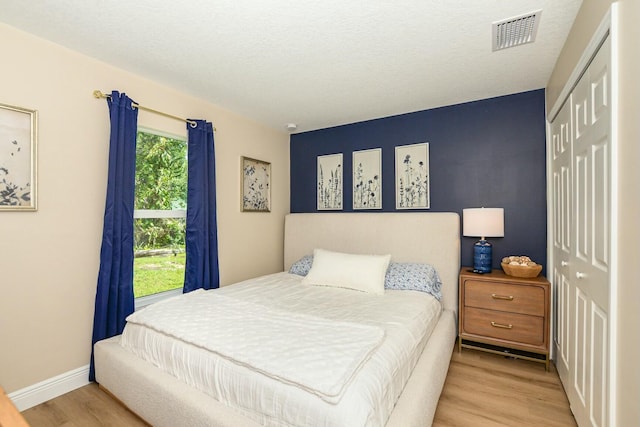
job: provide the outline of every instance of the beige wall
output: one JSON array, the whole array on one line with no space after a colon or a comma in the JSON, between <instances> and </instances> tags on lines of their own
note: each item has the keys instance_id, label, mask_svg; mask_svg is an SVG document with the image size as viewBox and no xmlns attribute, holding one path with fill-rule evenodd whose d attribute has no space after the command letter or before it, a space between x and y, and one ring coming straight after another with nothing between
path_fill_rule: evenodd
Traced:
<instances>
[{"instance_id":1,"label":"beige wall","mask_svg":"<svg viewBox=\"0 0 640 427\"><path fill-rule=\"evenodd\" d=\"M216 127L217 196L221 281L225 284L282 269L283 217L289 210L289 136L285 132L268 128L204 101L0 24L0 76L0 102L39 111L38 184L38 212L0 212L0 383L8 393L86 365L89 360L93 310L105 198L109 131L107 101L93 99L94 89L124 91L139 103L183 117L203 118L213 122ZM240 155L272 162L272 213L240 213ZM140 111L139 125L186 136L185 123Z\"/></svg>"},{"instance_id":2,"label":"beige wall","mask_svg":"<svg viewBox=\"0 0 640 427\"><path fill-rule=\"evenodd\" d=\"M637 366L640 355L640 289L636 271L631 267L637 263L638 245L640 238L640 196L637 189L640 178L640 92L640 50L638 44L640 33L637 23L640 19L640 2L636 0L584 0L583 4L547 86L547 108L552 108L587 44L612 3L617 3L619 11L619 43L613 47L619 50L619 63L618 136L618 167L615 171L619 184L615 191L619 199L617 217L619 232L616 236L619 259L615 267L618 271L617 292L617 312L611 314L617 319L617 345L613 350L612 357L617 364L617 374L614 380L617 399L617 426L640 426L640 371Z\"/></svg>"}]
</instances>

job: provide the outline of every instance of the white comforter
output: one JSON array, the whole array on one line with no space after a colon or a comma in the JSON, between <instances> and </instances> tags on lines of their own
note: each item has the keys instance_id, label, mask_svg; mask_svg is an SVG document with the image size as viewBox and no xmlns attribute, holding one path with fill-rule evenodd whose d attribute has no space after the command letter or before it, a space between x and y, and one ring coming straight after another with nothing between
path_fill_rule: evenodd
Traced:
<instances>
[{"instance_id":1,"label":"white comforter","mask_svg":"<svg viewBox=\"0 0 640 427\"><path fill-rule=\"evenodd\" d=\"M349 322L333 321L305 314L277 309L210 291L198 290L150 306L129 316L126 322L142 325L212 352L267 376L298 386L332 403L337 402L346 386L384 337L384 331L380 327Z\"/></svg>"},{"instance_id":2,"label":"white comforter","mask_svg":"<svg viewBox=\"0 0 640 427\"><path fill-rule=\"evenodd\" d=\"M299 319L320 325L320 337L327 334L326 323L335 321L339 324L353 324L366 335L384 331L384 336L378 345L370 336L365 338L365 348L346 358L339 354L326 353L312 338L304 345L310 345L308 353L298 346L299 353L312 365L289 366L296 357L289 357L284 349L291 345L268 326L263 327L264 337L253 336L255 354L248 356L235 354L236 345L244 345L245 333L242 315L227 313L222 316L234 316L229 324L205 328L216 334L218 329L229 327L238 333L237 339L224 350L209 351L199 343L173 339L173 332L156 330L131 321L127 324L120 343L127 349L254 420L268 426L384 426L442 310L439 302L430 295L415 291L386 291L383 296L342 289L302 285L300 276L278 273L212 291L199 292L223 296L220 301L234 300L263 307L286 329L287 323L296 341L305 335L294 331ZM282 382L278 377L283 373L265 375L267 367L262 365L256 369L256 362L270 364L278 358L284 361L278 369L289 369ZM174 322L189 324L189 330L202 328L181 317L187 313L175 314ZM132 319L147 317L143 313L152 310L151 306L133 315ZM342 365L348 358L356 367L345 370ZM334 378L329 381L316 381L326 376ZM365 350L373 341L373 350ZM251 322L260 322L251 315ZM191 298L188 294L178 298ZM252 358L250 362L241 358Z\"/></svg>"}]
</instances>

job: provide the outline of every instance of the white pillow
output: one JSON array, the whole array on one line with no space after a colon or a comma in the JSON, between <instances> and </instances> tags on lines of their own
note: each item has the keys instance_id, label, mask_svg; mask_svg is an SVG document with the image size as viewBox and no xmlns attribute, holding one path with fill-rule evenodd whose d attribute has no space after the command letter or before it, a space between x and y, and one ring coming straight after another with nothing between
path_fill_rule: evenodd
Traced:
<instances>
[{"instance_id":1,"label":"white pillow","mask_svg":"<svg viewBox=\"0 0 640 427\"><path fill-rule=\"evenodd\" d=\"M315 248L312 267L309 272L302 281L303 284L329 286L352 289L377 294L384 295L384 287L385 275L390 261L391 255L362 255L334 252Z\"/></svg>"}]
</instances>

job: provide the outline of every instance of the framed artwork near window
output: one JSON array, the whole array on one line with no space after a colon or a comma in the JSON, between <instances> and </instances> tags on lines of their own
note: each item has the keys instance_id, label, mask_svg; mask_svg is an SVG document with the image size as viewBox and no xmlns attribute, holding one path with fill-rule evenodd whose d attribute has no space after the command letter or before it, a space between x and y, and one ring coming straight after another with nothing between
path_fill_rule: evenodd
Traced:
<instances>
[{"instance_id":1,"label":"framed artwork near window","mask_svg":"<svg viewBox=\"0 0 640 427\"><path fill-rule=\"evenodd\" d=\"M317 158L317 210L343 210L343 153L319 156Z\"/></svg>"},{"instance_id":2,"label":"framed artwork near window","mask_svg":"<svg viewBox=\"0 0 640 427\"><path fill-rule=\"evenodd\" d=\"M429 143L420 143L395 147L396 210L413 209L430 209L429 158Z\"/></svg>"},{"instance_id":3,"label":"framed artwork near window","mask_svg":"<svg viewBox=\"0 0 640 427\"><path fill-rule=\"evenodd\" d=\"M241 211L246 212L270 212L271 202L271 188L270 184L271 176L271 164L268 162L241 156L241 172L242 170L241 180L242 191L241 198Z\"/></svg>"},{"instance_id":4,"label":"framed artwork near window","mask_svg":"<svg viewBox=\"0 0 640 427\"><path fill-rule=\"evenodd\" d=\"M354 151L352 155L353 161L353 210L374 209L382 209L382 203L381 148L365 150Z\"/></svg>"},{"instance_id":5,"label":"framed artwork near window","mask_svg":"<svg viewBox=\"0 0 640 427\"><path fill-rule=\"evenodd\" d=\"M0 104L0 211L37 211L36 185L37 163L36 153L37 139L37 111L8 105Z\"/></svg>"}]
</instances>

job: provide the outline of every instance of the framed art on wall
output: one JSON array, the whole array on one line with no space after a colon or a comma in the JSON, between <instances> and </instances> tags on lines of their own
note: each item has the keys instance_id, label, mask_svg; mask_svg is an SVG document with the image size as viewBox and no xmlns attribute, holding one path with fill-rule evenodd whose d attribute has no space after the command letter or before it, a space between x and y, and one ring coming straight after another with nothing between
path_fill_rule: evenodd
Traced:
<instances>
[{"instance_id":1,"label":"framed art on wall","mask_svg":"<svg viewBox=\"0 0 640 427\"><path fill-rule=\"evenodd\" d=\"M353 161L353 210L372 209L382 209L382 203L381 148L366 150L354 151L352 155Z\"/></svg>"},{"instance_id":2,"label":"framed art on wall","mask_svg":"<svg viewBox=\"0 0 640 427\"><path fill-rule=\"evenodd\" d=\"M37 134L37 111L8 105L0 104L0 210L9 211L33 211L37 210L36 185L37 160L36 156Z\"/></svg>"},{"instance_id":3,"label":"framed art on wall","mask_svg":"<svg viewBox=\"0 0 640 427\"><path fill-rule=\"evenodd\" d=\"M270 190L271 164L267 162L242 156L241 161L242 178L241 211L246 212L270 212L271 198Z\"/></svg>"},{"instance_id":4,"label":"framed art on wall","mask_svg":"<svg viewBox=\"0 0 640 427\"><path fill-rule=\"evenodd\" d=\"M325 155L317 157L317 210L343 210L343 156L340 152L339 154Z\"/></svg>"},{"instance_id":5,"label":"framed art on wall","mask_svg":"<svg viewBox=\"0 0 640 427\"><path fill-rule=\"evenodd\" d=\"M415 144L395 147L396 206L396 209L430 209L429 161L429 143Z\"/></svg>"}]
</instances>

